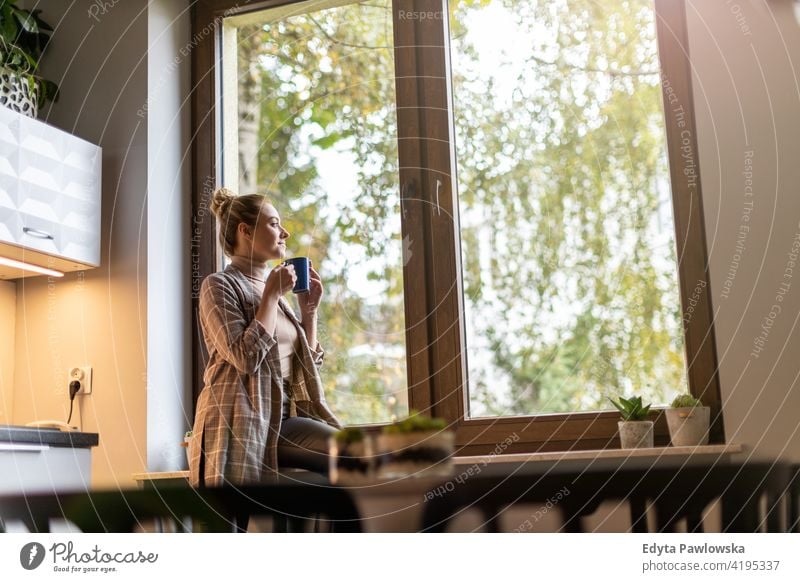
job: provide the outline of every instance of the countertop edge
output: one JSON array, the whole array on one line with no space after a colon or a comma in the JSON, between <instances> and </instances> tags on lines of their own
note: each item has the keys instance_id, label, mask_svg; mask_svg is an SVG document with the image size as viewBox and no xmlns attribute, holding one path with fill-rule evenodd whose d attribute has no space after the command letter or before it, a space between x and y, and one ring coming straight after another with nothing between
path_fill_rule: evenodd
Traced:
<instances>
[{"instance_id":1,"label":"countertop edge","mask_svg":"<svg viewBox=\"0 0 800 582\"><path fill-rule=\"evenodd\" d=\"M75 431L63 431L56 429L44 429L20 426L6 425L0 427L0 443L46 445L53 447L80 448L88 448L98 446L99 442L99 434Z\"/></svg>"}]
</instances>

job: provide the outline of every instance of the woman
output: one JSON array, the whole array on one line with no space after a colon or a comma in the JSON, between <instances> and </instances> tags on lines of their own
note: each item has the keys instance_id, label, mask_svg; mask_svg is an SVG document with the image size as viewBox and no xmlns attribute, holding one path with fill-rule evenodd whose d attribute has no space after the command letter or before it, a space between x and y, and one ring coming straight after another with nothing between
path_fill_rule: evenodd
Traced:
<instances>
[{"instance_id":1,"label":"woman","mask_svg":"<svg viewBox=\"0 0 800 582\"><path fill-rule=\"evenodd\" d=\"M293 266L280 264L268 272L267 261L284 259L289 233L281 225L278 213L270 201L260 194L237 196L223 188L214 193L211 206L220 226L220 243L232 262L227 268L206 278L201 287L199 304L200 320L209 356L204 376L204 388L199 397L190 448L190 483L194 486L213 486L264 482L279 468L296 467L327 473L327 438L341 426L325 402L318 369L322 364L324 354L317 340L317 310L323 294L323 287L317 270L310 268L310 292L297 295L301 317L299 321L283 296L293 288L296 278Z\"/></svg>"}]
</instances>

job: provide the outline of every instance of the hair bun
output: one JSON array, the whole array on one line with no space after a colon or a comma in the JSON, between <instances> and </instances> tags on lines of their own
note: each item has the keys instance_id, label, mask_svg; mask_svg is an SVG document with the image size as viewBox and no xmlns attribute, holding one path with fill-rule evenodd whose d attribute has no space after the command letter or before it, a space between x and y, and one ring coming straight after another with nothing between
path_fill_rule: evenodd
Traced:
<instances>
[{"instance_id":1,"label":"hair bun","mask_svg":"<svg viewBox=\"0 0 800 582\"><path fill-rule=\"evenodd\" d=\"M223 219L228 213L233 202L236 197L232 191L223 187L214 191L210 206L212 212L216 215L218 219Z\"/></svg>"}]
</instances>

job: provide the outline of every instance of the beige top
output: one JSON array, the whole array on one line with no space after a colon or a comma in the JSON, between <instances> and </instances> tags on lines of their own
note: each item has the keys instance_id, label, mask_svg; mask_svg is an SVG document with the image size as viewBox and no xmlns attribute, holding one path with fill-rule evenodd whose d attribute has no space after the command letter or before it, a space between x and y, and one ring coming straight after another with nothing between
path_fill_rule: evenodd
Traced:
<instances>
[{"instance_id":1,"label":"beige top","mask_svg":"<svg viewBox=\"0 0 800 582\"><path fill-rule=\"evenodd\" d=\"M275 335L277 339L280 358L281 375L284 380L291 380L292 372L292 363L294 355L298 350L300 345L299 335L294 325L287 315L282 310L278 310L277 324Z\"/></svg>"}]
</instances>

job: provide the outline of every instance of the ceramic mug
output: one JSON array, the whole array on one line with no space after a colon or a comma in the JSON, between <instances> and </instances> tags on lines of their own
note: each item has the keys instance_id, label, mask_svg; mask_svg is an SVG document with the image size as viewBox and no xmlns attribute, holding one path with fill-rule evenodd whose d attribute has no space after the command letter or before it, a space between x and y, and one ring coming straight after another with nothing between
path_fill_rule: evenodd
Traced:
<instances>
[{"instance_id":1,"label":"ceramic mug","mask_svg":"<svg viewBox=\"0 0 800 582\"><path fill-rule=\"evenodd\" d=\"M290 264L294 266L296 277L297 277L295 285L292 291L295 294L308 292L310 289L310 280L309 261L308 257L296 257L289 259L284 261L285 266Z\"/></svg>"}]
</instances>

